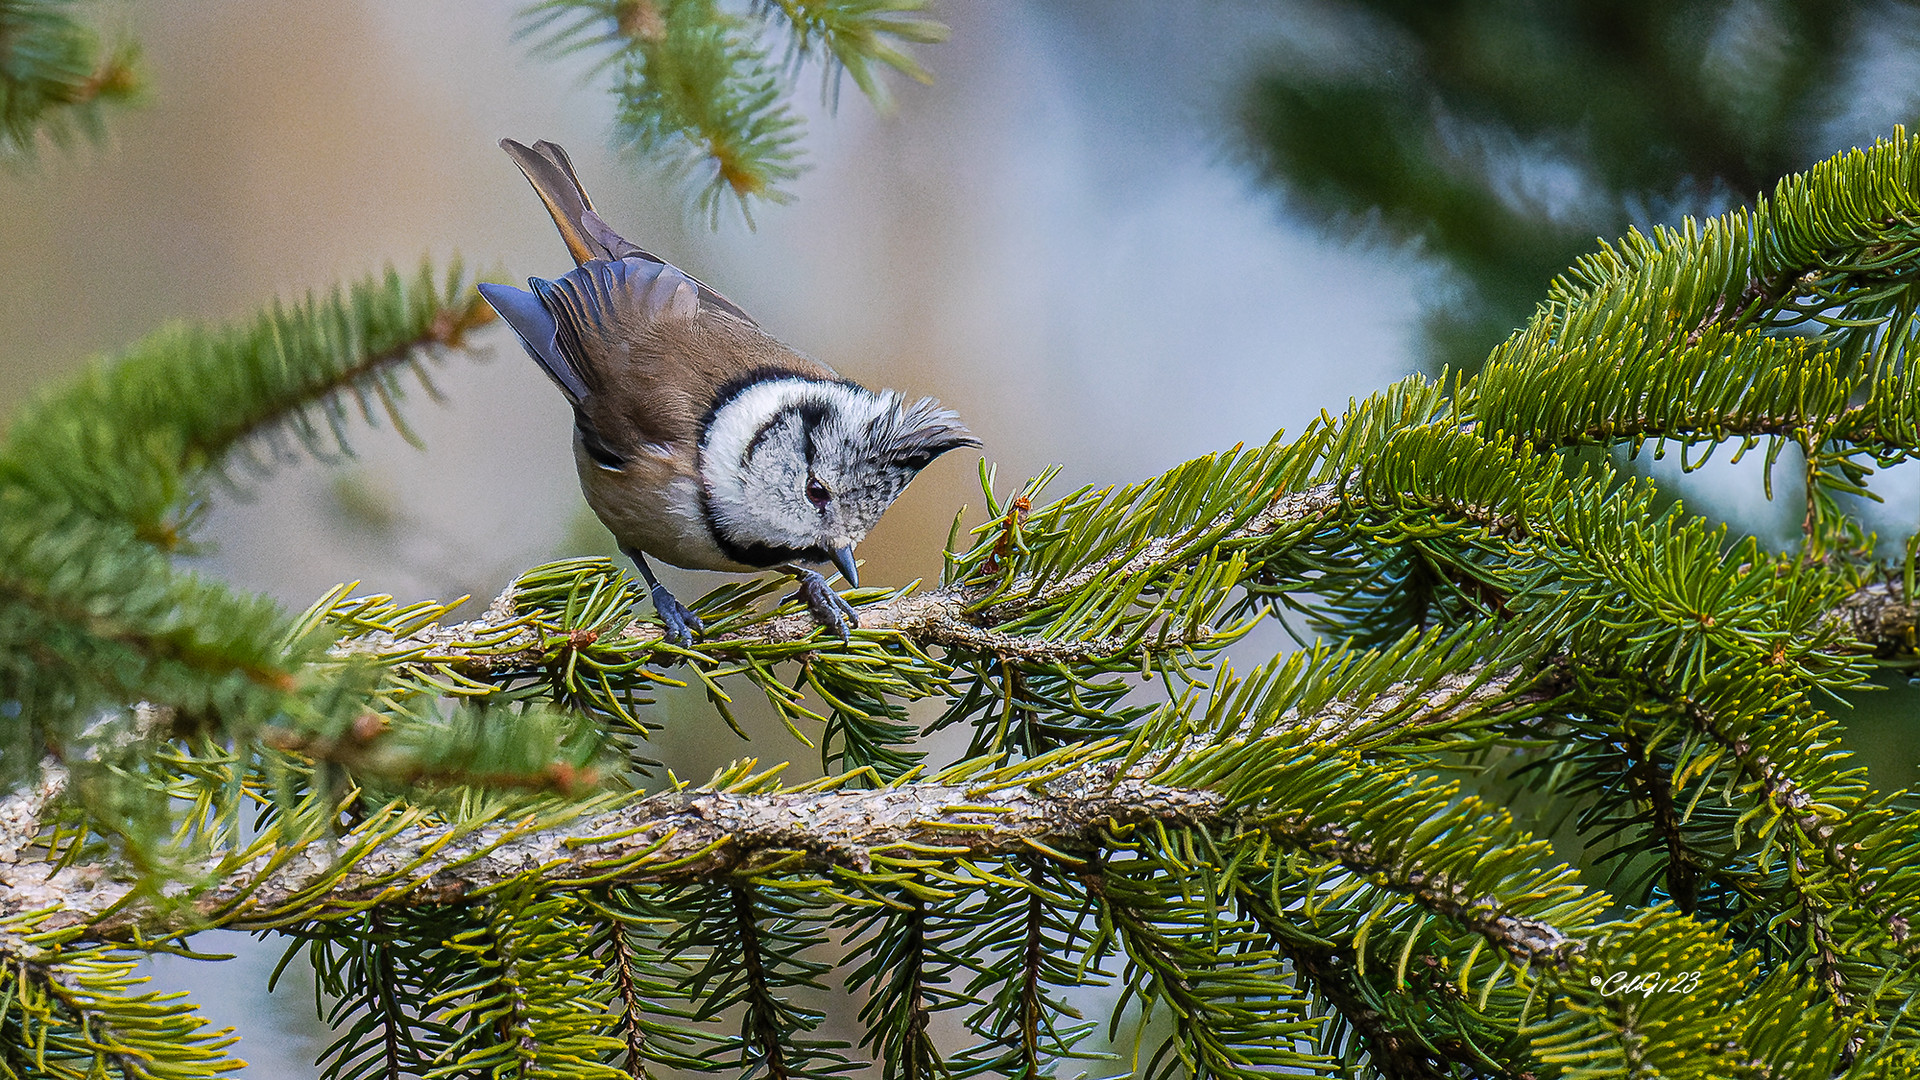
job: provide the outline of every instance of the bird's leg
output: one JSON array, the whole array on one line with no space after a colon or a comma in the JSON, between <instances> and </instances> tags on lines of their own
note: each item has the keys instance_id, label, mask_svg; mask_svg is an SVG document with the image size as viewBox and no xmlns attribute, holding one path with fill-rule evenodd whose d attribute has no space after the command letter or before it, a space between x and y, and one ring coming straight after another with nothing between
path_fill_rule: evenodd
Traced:
<instances>
[{"instance_id":1,"label":"bird's leg","mask_svg":"<svg viewBox=\"0 0 1920 1080\"><path fill-rule=\"evenodd\" d=\"M651 598L664 627L664 641L685 648L691 648L693 633L704 631L704 624L698 616L675 598L670 591L656 580L646 560L638 550L622 547L623 551L635 564L649 586Z\"/></svg>"},{"instance_id":2,"label":"bird's leg","mask_svg":"<svg viewBox=\"0 0 1920 1080\"><path fill-rule=\"evenodd\" d=\"M790 599L804 600L812 616L830 633L846 641L850 639L850 629L858 627L858 618L852 605L831 588L821 573L793 564L786 564L781 568L795 576L800 589Z\"/></svg>"}]
</instances>

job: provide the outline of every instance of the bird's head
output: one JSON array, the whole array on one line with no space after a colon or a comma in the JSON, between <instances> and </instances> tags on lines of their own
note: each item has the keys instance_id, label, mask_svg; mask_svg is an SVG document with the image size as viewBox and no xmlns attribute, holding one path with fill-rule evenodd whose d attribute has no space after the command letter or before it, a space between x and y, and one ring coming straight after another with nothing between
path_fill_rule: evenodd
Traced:
<instances>
[{"instance_id":1,"label":"bird's head","mask_svg":"<svg viewBox=\"0 0 1920 1080\"><path fill-rule=\"evenodd\" d=\"M752 382L725 398L710 416L701 439L699 465L709 523L720 546L739 562L763 567L791 561L837 563L851 584L856 581L851 553L916 474L942 453L981 443L932 398L910 402L891 391L877 393L853 383L775 377Z\"/></svg>"}]
</instances>

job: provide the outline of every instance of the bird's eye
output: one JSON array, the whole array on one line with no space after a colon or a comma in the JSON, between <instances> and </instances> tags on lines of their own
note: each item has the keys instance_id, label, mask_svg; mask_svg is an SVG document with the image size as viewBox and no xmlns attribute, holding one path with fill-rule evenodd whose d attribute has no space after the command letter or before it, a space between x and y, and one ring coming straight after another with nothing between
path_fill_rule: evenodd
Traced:
<instances>
[{"instance_id":1,"label":"bird's eye","mask_svg":"<svg viewBox=\"0 0 1920 1080\"><path fill-rule=\"evenodd\" d=\"M805 490L808 500L817 508L824 509L831 498L831 494L823 483L815 477L809 477Z\"/></svg>"}]
</instances>

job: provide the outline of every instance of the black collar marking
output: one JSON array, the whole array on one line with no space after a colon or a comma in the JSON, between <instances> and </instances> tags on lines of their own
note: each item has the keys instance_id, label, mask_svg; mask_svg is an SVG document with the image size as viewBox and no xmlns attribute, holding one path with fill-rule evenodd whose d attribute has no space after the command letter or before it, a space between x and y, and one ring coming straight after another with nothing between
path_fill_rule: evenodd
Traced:
<instances>
[{"instance_id":1,"label":"black collar marking","mask_svg":"<svg viewBox=\"0 0 1920 1080\"><path fill-rule=\"evenodd\" d=\"M704 449L712 422L720 411L742 393L754 386L771 381L794 380L825 385L837 385L860 386L848 380L835 378L818 378L786 368L763 366L749 371L723 384L717 389L711 404L698 422L696 440L698 447Z\"/></svg>"},{"instance_id":2,"label":"black collar marking","mask_svg":"<svg viewBox=\"0 0 1920 1080\"><path fill-rule=\"evenodd\" d=\"M787 563L826 563L831 557L830 553L818 548L799 549L758 543L742 546L734 542L717 530L712 530L716 542L726 556L733 561L754 567L767 568Z\"/></svg>"}]
</instances>

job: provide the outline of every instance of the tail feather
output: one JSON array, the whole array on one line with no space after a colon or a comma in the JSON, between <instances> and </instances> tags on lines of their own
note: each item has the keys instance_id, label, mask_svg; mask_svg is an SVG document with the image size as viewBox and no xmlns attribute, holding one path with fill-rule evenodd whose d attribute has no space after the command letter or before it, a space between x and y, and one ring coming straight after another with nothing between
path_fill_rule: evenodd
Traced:
<instances>
[{"instance_id":1,"label":"tail feather","mask_svg":"<svg viewBox=\"0 0 1920 1080\"><path fill-rule=\"evenodd\" d=\"M592 212L592 205L577 177L565 152L556 144L542 140L530 148L511 139L502 139L499 145L510 155L544 203L576 264L595 259L617 258L602 240L588 233L582 223L584 215Z\"/></svg>"},{"instance_id":2,"label":"tail feather","mask_svg":"<svg viewBox=\"0 0 1920 1080\"><path fill-rule=\"evenodd\" d=\"M512 139L502 139L499 144L519 167L545 205L577 266L596 259L612 261L633 257L667 265L672 264L617 235L595 211L563 148L550 141L537 141L531 148ZM698 279L689 275L703 303L751 325L757 325L746 312Z\"/></svg>"}]
</instances>

